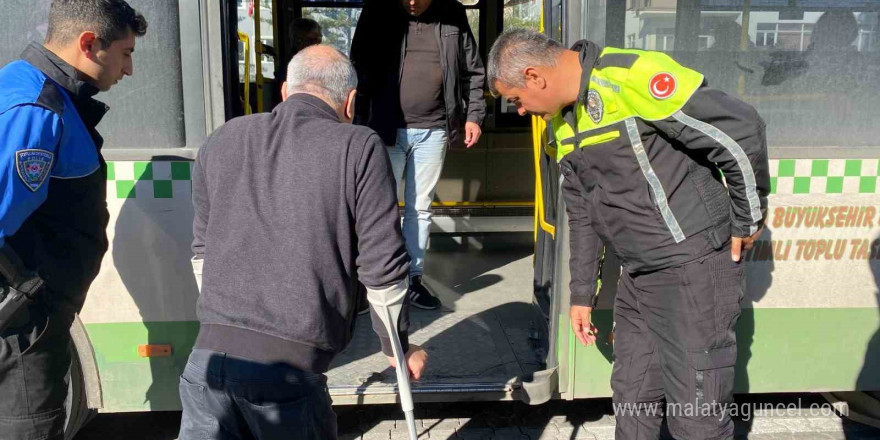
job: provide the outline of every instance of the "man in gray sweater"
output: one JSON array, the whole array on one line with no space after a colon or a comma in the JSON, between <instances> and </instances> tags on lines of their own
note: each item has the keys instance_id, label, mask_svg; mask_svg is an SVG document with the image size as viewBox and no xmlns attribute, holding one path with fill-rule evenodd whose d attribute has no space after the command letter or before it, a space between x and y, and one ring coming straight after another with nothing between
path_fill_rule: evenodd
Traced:
<instances>
[{"instance_id":1,"label":"man in gray sweater","mask_svg":"<svg viewBox=\"0 0 880 440\"><path fill-rule=\"evenodd\" d=\"M405 292L409 260L401 235L394 181L384 143L372 129L351 124L357 78L349 60L330 46L313 46L297 54L288 65L288 80L282 87L283 102L271 112L234 119L215 131L200 151L193 170L194 236L194 266L202 275L197 311L201 327L194 349L179 383L183 412L180 439L209 438L257 438L336 439L336 419L330 405L325 373L334 356L349 343L356 315L358 282L371 291ZM426 360L425 352L407 341L406 306L398 327L411 376L419 379ZM382 349L393 364L389 339L377 315L373 313L373 327L382 340Z\"/></svg>"}]
</instances>

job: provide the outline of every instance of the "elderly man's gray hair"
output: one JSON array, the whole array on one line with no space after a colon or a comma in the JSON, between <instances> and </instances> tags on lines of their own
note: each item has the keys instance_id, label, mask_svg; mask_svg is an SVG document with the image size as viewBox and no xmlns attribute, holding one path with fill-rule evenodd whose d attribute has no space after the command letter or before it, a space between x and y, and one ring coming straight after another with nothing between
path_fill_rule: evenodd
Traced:
<instances>
[{"instance_id":1,"label":"elderly man's gray hair","mask_svg":"<svg viewBox=\"0 0 880 440\"><path fill-rule=\"evenodd\" d=\"M346 56L329 46L325 45L315 45L302 50L293 57L288 66L287 82L288 94L292 94L300 92L315 93L325 96L334 105L340 105L344 103L350 92L357 87L357 76L352 64Z\"/></svg>"},{"instance_id":2,"label":"elderly man's gray hair","mask_svg":"<svg viewBox=\"0 0 880 440\"><path fill-rule=\"evenodd\" d=\"M496 81L501 83L508 87L523 87L525 83L523 72L526 68L540 66L555 67L557 62L557 58L564 50L561 44L540 33L523 29L512 29L505 32L497 38L490 52L488 60L488 84L491 92L495 97L500 96L496 87Z\"/></svg>"}]
</instances>

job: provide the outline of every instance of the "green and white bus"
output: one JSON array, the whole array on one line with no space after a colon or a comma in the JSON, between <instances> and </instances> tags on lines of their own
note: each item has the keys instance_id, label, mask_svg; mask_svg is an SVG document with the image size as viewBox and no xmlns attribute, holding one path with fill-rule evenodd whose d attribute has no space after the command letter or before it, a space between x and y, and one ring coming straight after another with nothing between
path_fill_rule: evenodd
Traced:
<instances>
[{"instance_id":1,"label":"green and white bus","mask_svg":"<svg viewBox=\"0 0 880 440\"><path fill-rule=\"evenodd\" d=\"M880 102L880 53L877 39L879 2L867 0L677 0L580 1L546 0L547 34L567 45L585 37L602 45L667 52L682 64L704 73L709 85L739 97L755 107L767 123L772 188L765 231L752 251L745 255L748 282L737 330L736 393L827 392L826 398L850 402L849 413L863 422L880 415L876 391L880 389L880 186L878 165L880 129L875 114ZM559 199L555 161L536 151L540 172L537 209L538 225L536 285L545 287L536 291L550 306L552 347L548 364L554 362L554 390L564 399L610 396L611 342L601 338L611 332L614 290L620 271L604 269L598 310L593 318L601 333L597 347L582 348L570 333L567 312L568 257L566 215Z\"/></svg>"},{"instance_id":2,"label":"green and white bus","mask_svg":"<svg viewBox=\"0 0 880 440\"><path fill-rule=\"evenodd\" d=\"M768 123L772 187L766 232L747 256L748 287L738 328L737 391L741 393L828 392L829 397L857 403L860 412L878 411L872 390L880 390L880 159L880 87L880 0L462 0L484 58L498 34L511 27L541 29L567 46L584 37L606 46L665 51L683 64L703 72L710 84L753 104ZM198 294L191 267L191 161L208 134L229 119L249 112L270 111L278 99L274 77L291 46L286 32L293 18L310 17L321 23L325 41L346 53L364 0L128 0L149 19L149 34L138 41L134 76L101 97L112 109L99 128L106 140L103 153L109 164L107 196L111 219L107 232L111 245L72 332L77 355L71 369L70 436L96 412L179 410L177 383L199 329L194 309ZM426 376L414 386L415 401L516 400L537 404L553 399L578 399L610 396L612 306L618 271L607 261L595 321L601 333L598 345L587 348L576 343L568 323L568 242L555 162L544 153L544 123L517 116L511 107L488 95L483 139L472 149L451 145L435 201L435 224L424 279L445 303L441 311L413 311L412 339L433 353ZM353 340L327 375L335 405L394 403L394 378L364 317ZM0 64L14 60L28 41L44 39L49 0L4 2L0 16ZM819 46L829 41L838 42L833 51Z\"/></svg>"}]
</instances>

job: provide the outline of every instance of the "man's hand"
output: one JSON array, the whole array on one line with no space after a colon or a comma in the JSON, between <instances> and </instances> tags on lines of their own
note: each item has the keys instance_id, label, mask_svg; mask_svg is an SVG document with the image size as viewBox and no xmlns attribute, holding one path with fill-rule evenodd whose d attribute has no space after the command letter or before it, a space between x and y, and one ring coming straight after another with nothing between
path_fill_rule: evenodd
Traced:
<instances>
[{"instance_id":1,"label":"man's hand","mask_svg":"<svg viewBox=\"0 0 880 440\"><path fill-rule=\"evenodd\" d=\"M406 355L406 361L409 373L411 379L419 380L425 367L428 356L426 352L419 346L414 344L409 344L409 350ZM392 368L396 368L396 362L394 357L387 357Z\"/></svg>"},{"instance_id":2,"label":"man's hand","mask_svg":"<svg viewBox=\"0 0 880 440\"><path fill-rule=\"evenodd\" d=\"M752 249L754 243L761 234L763 230L763 226L758 229L756 233L748 237L731 237L731 257L734 262L740 262L742 254L742 251L747 251Z\"/></svg>"},{"instance_id":3,"label":"man's hand","mask_svg":"<svg viewBox=\"0 0 880 440\"><path fill-rule=\"evenodd\" d=\"M477 143L482 133L479 124L472 122L466 122L465 127L465 142L466 148L470 148Z\"/></svg>"},{"instance_id":4,"label":"man's hand","mask_svg":"<svg viewBox=\"0 0 880 440\"><path fill-rule=\"evenodd\" d=\"M591 322L591 317L592 307L582 306L571 306L570 311L570 315L572 328L579 341L585 346L593 345L596 342L598 330Z\"/></svg>"}]
</instances>

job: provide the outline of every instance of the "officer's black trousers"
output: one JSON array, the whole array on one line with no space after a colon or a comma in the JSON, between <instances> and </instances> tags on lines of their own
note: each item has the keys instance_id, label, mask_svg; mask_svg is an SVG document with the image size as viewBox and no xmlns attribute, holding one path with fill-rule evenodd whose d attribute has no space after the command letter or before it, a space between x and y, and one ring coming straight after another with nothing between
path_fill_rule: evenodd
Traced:
<instances>
[{"instance_id":1,"label":"officer's black trousers","mask_svg":"<svg viewBox=\"0 0 880 440\"><path fill-rule=\"evenodd\" d=\"M740 314L740 303L744 290L743 265L732 262L728 248L685 265L643 274L621 274L615 304L614 361L612 376L613 401L617 417L616 438L620 440L658 439L664 413L671 433L679 440L732 439L734 428L727 406L733 403L734 367L736 360L735 326Z\"/></svg>"},{"instance_id":2,"label":"officer's black trousers","mask_svg":"<svg viewBox=\"0 0 880 440\"><path fill-rule=\"evenodd\" d=\"M68 373L71 360L71 340L69 331L75 312L63 307L55 307L41 302L30 304L26 312L17 314L12 325L0 337L0 440L33 440L62 439L66 415L64 405L68 390Z\"/></svg>"}]
</instances>

